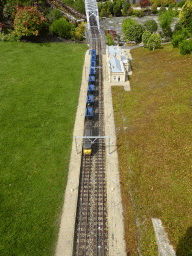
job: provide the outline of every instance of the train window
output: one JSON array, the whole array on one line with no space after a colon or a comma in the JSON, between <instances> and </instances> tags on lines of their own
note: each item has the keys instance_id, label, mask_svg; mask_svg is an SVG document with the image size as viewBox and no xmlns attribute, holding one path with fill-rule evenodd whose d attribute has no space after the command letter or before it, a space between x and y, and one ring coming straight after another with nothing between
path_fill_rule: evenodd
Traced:
<instances>
[{"instance_id":1,"label":"train window","mask_svg":"<svg viewBox=\"0 0 192 256\"><path fill-rule=\"evenodd\" d=\"M114 81L116 81L116 76L114 76Z\"/></svg>"},{"instance_id":2,"label":"train window","mask_svg":"<svg viewBox=\"0 0 192 256\"><path fill-rule=\"evenodd\" d=\"M118 76L118 82L120 82L120 76Z\"/></svg>"}]
</instances>

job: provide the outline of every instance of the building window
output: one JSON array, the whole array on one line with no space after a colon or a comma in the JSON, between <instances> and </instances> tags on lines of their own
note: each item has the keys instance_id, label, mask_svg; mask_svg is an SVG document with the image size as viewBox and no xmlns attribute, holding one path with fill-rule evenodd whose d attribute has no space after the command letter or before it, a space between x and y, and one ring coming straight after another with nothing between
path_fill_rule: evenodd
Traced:
<instances>
[{"instance_id":1,"label":"building window","mask_svg":"<svg viewBox=\"0 0 192 256\"><path fill-rule=\"evenodd\" d=\"M114 76L114 81L116 81L116 76Z\"/></svg>"},{"instance_id":2,"label":"building window","mask_svg":"<svg viewBox=\"0 0 192 256\"><path fill-rule=\"evenodd\" d=\"M120 76L118 76L118 82L120 82Z\"/></svg>"}]
</instances>

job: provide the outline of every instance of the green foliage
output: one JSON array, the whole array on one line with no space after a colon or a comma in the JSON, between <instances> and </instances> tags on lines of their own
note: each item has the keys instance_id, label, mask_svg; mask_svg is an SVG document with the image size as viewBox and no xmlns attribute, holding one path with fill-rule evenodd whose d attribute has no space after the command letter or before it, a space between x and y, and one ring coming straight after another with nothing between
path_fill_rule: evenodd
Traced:
<instances>
[{"instance_id":1,"label":"green foliage","mask_svg":"<svg viewBox=\"0 0 192 256\"><path fill-rule=\"evenodd\" d=\"M83 0L78 0L74 2L73 7L74 9L83 14L85 14L85 4Z\"/></svg>"},{"instance_id":2,"label":"green foliage","mask_svg":"<svg viewBox=\"0 0 192 256\"><path fill-rule=\"evenodd\" d=\"M56 20L60 19L62 16L60 10L56 9L54 9L47 15L46 16L47 22L51 24Z\"/></svg>"},{"instance_id":3,"label":"green foliage","mask_svg":"<svg viewBox=\"0 0 192 256\"><path fill-rule=\"evenodd\" d=\"M159 11L158 14L159 17L163 12L166 12L166 8L162 6Z\"/></svg>"},{"instance_id":4,"label":"green foliage","mask_svg":"<svg viewBox=\"0 0 192 256\"><path fill-rule=\"evenodd\" d=\"M99 14L101 11L103 7L104 9L104 7L103 3L99 3L101 2L97 3Z\"/></svg>"},{"instance_id":5,"label":"green foliage","mask_svg":"<svg viewBox=\"0 0 192 256\"><path fill-rule=\"evenodd\" d=\"M128 15L128 13L127 13L131 5L129 2L130 1L126 1L125 3L124 1L122 13L124 15Z\"/></svg>"},{"instance_id":6,"label":"green foliage","mask_svg":"<svg viewBox=\"0 0 192 256\"><path fill-rule=\"evenodd\" d=\"M177 4L177 8L182 8L183 6L186 2L187 1L181 1Z\"/></svg>"},{"instance_id":7,"label":"green foliage","mask_svg":"<svg viewBox=\"0 0 192 256\"><path fill-rule=\"evenodd\" d=\"M153 20L149 20L145 21L144 25L146 28L146 30L151 32L152 33L157 31L158 27L158 26L155 20L151 19Z\"/></svg>"},{"instance_id":8,"label":"green foliage","mask_svg":"<svg viewBox=\"0 0 192 256\"><path fill-rule=\"evenodd\" d=\"M175 6L177 4L176 1L177 0L163 0L162 6L163 5L165 7L167 7L172 4Z\"/></svg>"},{"instance_id":9,"label":"green foliage","mask_svg":"<svg viewBox=\"0 0 192 256\"><path fill-rule=\"evenodd\" d=\"M183 6L179 14L179 19L183 26L186 27L191 28L192 30L192 0L188 0Z\"/></svg>"},{"instance_id":10,"label":"green foliage","mask_svg":"<svg viewBox=\"0 0 192 256\"><path fill-rule=\"evenodd\" d=\"M152 34L148 40L147 47L149 49L155 51L153 50L160 47L162 42L161 38L159 34Z\"/></svg>"},{"instance_id":11,"label":"green foliage","mask_svg":"<svg viewBox=\"0 0 192 256\"><path fill-rule=\"evenodd\" d=\"M73 33L73 36L77 39L81 41L82 41L85 34L86 29L85 24L83 21L82 23L78 24L78 25L75 29Z\"/></svg>"},{"instance_id":12,"label":"green foliage","mask_svg":"<svg viewBox=\"0 0 192 256\"><path fill-rule=\"evenodd\" d=\"M123 19L122 24L122 30L124 34L124 36L128 28L132 25L134 25L138 24L136 21L130 18L125 18L127 19Z\"/></svg>"},{"instance_id":13,"label":"green foliage","mask_svg":"<svg viewBox=\"0 0 192 256\"><path fill-rule=\"evenodd\" d=\"M113 12L115 16L120 16L121 14L121 5L118 3L116 3L113 7Z\"/></svg>"},{"instance_id":14,"label":"green foliage","mask_svg":"<svg viewBox=\"0 0 192 256\"><path fill-rule=\"evenodd\" d=\"M44 22L46 22L46 20L43 15L42 15L37 11L36 7L25 7L23 8L17 8L17 12L15 16L14 23L14 33L18 36L30 36L34 35L36 36L38 35L40 30L41 30L42 24Z\"/></svg>"},{"instance_id":15,"label":"green foliage","mask_svg":"<svg viewBox=\"0 0 192 256\"><path fill-rule=\"evenodd\" d=\"M171 25L174 15L174 11L172 9L168 9L170 10L163 12L160 16L159 14L158 20L159 18L160 25L163 31L165 37L172 37Z\"/></svg>"},{"instance_id":16,"label":"green foliage","mask_svg":"<svg viewBox=\"0 0 192 256\"><path fill-rule=\"evenodd\" d=\"M139 24L135 24L137 25L133 25L129 26L124 34L124 38L129 41L135 41L136 44L140 42L141 42L142 38L142 34L143 34L145 30L144 26L143 26Z\"/></svg>"},{"instance_id":17,"label":"green foliage","mask_svg":"<svg viewBox=\"0 0 192 256\"><path fill-rule=\"evenodd\" d=\"M182 30L182 23L181 22L177 22L175 25L174 29L174 33L175 33L180 30Z\"/></svg>"},{"instance_id":18,"label":"green foliage","mask_svg":"<svg viewBox=\"0 0 192 256\"><path fill-rule=\"evenodd\" d=\"M173 34L173 38L172 36L173 40L171 42L174 48L177 47L178 47L179 43L186 39L190 37L190 33L189 32L186 28L182 27L182 30L180 30Z\"/></svg>"},{"instance_id":19,"label":"green foliage","mask_svg":"<svg viewBox=\"0 0 192 256\"><path fill-rule=\"evenodd\" d=\"M133 16L142 17L144 16L143 10L133 10L132 13Z\"/></svg>"},{"instance_id":20,"label":"green foliage","mask_svg":"<svg viewBox=\"0 0 192 256\"><path fill-rule=\"evenodd\" d=\"M114 45L113 36L111 35L107 32L106 33L107 45L112 46L110 45Z\"/></svg>"},{"instance_id":21,"label":"green foliage","mask_svg":"<svg viewBox=\"0 0 192 256\"><path fill-rule=\"evenodd\" d=\"M144 48L146 46L151 35L151 33L149 31L145 31L142 35L142 41L144 45Z\"/></svg>"},{"instance_id":22,"label":"green foliage","mask_svg":"<svg viewBox=\"0 0 192 256\"><path fill-rule=\"evenodd\" d=\"M180 54L181 53L183 55L190 54L192 51L192 39L188 40L185 40L179 43Z\"/></svg>"},{"instance_id":23,"label":"green foliage","mask_svg":"<svg viewBox=\"0 0 192 256\"><path fill-rule=\"evenodd\" d=\"M109 15L113 14L113 3L111 1L107 1L106 4L107 14Z\"/></svg>"},{"instance_id":24,"label":"green foliage","mask_svg":"<svg viewBox=\"0 0 192 256\"><path fill-rule=\"evenodd\" d=\"M67 19L61 18L60 19L53 22L50 29L52 34L54 33L65 38L70 39L72 36L72 34L74 30L74 25L73 25L66 20Z\"/></svg>"},{"instance_id":25,"label":"green foliage","mask_svg":"<svg viewBox=\"0 0 192 256\"><path fill-rule=\"evenodd\" d=\"M158 7L157 3L153 3L151 7L151 12L155 14L158 13L157 8Z\"/></svg>"},{"instance_id":26,"label":"green foliage","mask_svg":"<svg viewBox=\"0 0 192 256\"><path fill-rule=\"evenodd\" d=\"M13 19L14 17L14 13L16 8L15 7L12 3L8 2L10 3L5 4L3 10L3 14L5 18Z\"/></svg>"},{"instance_id":27,"label":"green foliage","mask_svg":"<svg viewBox=\"0 0 192 256\"><path fill-rule=\"evenodd\" d=\"M19 42L21 37L17 35L12 33L12 30L8 30L8 33L1 32L0 35L0 41L9 42L15 42L15 41Z\"/></svg>"},{"instance_id":28,"label":"green foliage","mask_svg":"<svg viewBox=\"0 0 192 256\"><path fill-rule=\"evenodd\" d=\"M55 34L63 37L69 39L71 38L74 30L74 25L70 23L69 22L68 20L64 18L60 18L60 19L53 22L50 28L50 30L51 34Z\"/></svg>"}]
</instances>

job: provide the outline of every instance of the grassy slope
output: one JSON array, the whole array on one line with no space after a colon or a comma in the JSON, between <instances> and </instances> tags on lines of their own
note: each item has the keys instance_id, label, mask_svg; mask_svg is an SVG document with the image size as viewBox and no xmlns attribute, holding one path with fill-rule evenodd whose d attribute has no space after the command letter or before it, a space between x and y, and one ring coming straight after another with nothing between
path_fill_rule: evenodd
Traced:
<instances>
[{"instance_id":1,"label":"grassy slope","mask_svg":"<svg viewBox=\"0 0 192 256\"><path fill-rule=\"evenodd\" d=\"M121 88L113 87L113 98L118 140L118 149L122 191L125 215L125 220L127 247L127 251L132 255L136 255L133 243L130 243L129 236L135 236L135 226L133 215L140 226L137 229L139 247L142 249L143 255L157 255L157 251L151 217L157 217L161 219L170 239L171 243L177 251L177 255L188 255L187 245L192 251L192 247L189 244L192 238L192 221L191 217L192 207L192 176L191 172L192 166L192 94L191 90L192 80L192 55L180 55L178 49L173 49L171 45L166 45L163 50L161 49L151 52L144 48L135 49L131 52L134 59L132 62L133 74L130 78L131 88L131 92L126 92ZM131 209L131 205L129 195L130 190L133 196L134 212ZM129 211L133 213L129 219Z\"/></svg>"},{"instance_id":2,"label":"grassy slope","mask_svg":"<svg viewBox=\"0 0 192 256\"><path fill-rule=\"evenodd\" d=\"M0 67L0 134L1 138L0 151L0 195L1 199L0 218L0 232L1 236L0 249L0 255L46 255L53 255L59 225L65 187L66 183L72 139L72 135L79 93L85 51L87 50L87 45L53 43L49 44L9 43L0 42L0 54L1 58Z\"/></svg>"}]
</instances>

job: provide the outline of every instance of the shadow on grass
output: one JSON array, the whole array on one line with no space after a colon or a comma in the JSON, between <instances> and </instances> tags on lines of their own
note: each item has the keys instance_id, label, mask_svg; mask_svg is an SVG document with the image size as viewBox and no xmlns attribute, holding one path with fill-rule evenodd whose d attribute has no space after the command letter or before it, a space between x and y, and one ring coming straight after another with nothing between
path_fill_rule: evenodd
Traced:
<instances>
[{"instance_id":1,"label":"shadow on grass","mask_svg":"<svg viewBox=\"0 0 192 256\"><path fill-rule=\"evenodd\" d=\"M186 234L181 238L177 247L176 254L178 256L192 256L192 227L189 227L187 230Z\"/></svg>"}]
</instances>

